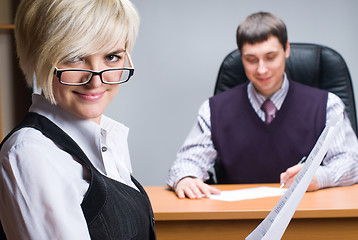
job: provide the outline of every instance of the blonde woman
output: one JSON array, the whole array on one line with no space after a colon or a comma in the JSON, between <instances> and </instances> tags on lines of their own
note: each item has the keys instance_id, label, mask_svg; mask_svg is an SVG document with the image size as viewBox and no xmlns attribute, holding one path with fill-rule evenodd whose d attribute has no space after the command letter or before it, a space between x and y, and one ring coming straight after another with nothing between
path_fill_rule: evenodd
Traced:
<instances>
[{"instance_id":1,"label":"blonde woman","mask_svg":"<svg viewBox=\"0 0 358 240\"><path fill-rule=\"evenodd\" d=\"M143 188L134 178L132 174L127 142L128 129L123 125L103 115L106 108L116 95L120 84L127 82L133 74L134 70L130 55L135 40L139 22L139 18L132 4L126 0L23 0L18 7L15 23L15 35L20 65L26 76L30 88L35 80L42 94L33 94L32 104L24 121L7 136L1 145L0 160L0 219L7 239L155 239L153 214L149 200Z\"/></svg>"}]
</instances>

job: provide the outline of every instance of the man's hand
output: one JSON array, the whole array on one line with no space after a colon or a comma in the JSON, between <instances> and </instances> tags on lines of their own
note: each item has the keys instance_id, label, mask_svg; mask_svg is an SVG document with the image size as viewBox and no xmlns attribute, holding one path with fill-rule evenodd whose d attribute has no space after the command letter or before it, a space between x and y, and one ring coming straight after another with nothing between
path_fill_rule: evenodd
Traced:
<instances>
[{"instance_id":1,"label":"man's hand","mask_svg":"<svg viewBox=\"0 0 358 240\"><path fill-rule=\"evenodd\" d=\"M296 176L300 170L302 168L303 164L298 164L289 168L284 172L280 174L280 180L281 184L284 184L287 188L290 187L294 180ZM319 189L318 181L316 177L313 177L313 178L309 186L308 187L307 191L314 191Z\"/></svg>"},{"instance_id":2,"label":"man's hand","mask_svg":"<svg viewBox=\"0 0 358 240\"><path fill-rule=\"evenodd\" d=\"M185 195L186 196L191 199L200 199L204 196L205 197L210 197L211 194L220 194L220 190L217 189L208 185L201 180L197 178L190 177L186 177L182 179L177 183L175 190L176 193L179 198L185 198Z\"/></svg>"}]
</instances>

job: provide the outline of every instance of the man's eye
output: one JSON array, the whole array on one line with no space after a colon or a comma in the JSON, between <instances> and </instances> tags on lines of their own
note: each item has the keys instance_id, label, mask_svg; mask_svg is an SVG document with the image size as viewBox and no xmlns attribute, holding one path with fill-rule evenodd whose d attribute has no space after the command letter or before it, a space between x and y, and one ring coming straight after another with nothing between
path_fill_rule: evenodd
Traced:
<instances>
[{"instance_id":1,"label":"man's eye","mask_svg":"<svg viewBox=\"0 0 358 240\"><path fill-rule=\"evenodd\" d=\"M276 57L276 55L268 55L266 58L266 60L271 61L275 59Z\"/></svg>"},{"instance_id":2,"label":"man's eye","mask_svg":"<svg viewBox=\"0 0 358 240\"><path fill-rule=\"evenodd\" d=\"M256 58L246 58L246 61L250 63L257 63L258 61L258 59Z\"/></svg>"},{"instance_id":3,"label":"man's eye","mask_svg":"<svg viewBox=\"0 0 358 240\"><path fill-rule=\"evenodd\" d=\"M270 53L266 55L265 59L268 61L272 61L276 59L277 55L276 53Z\"/></svg>"}]
</instances>

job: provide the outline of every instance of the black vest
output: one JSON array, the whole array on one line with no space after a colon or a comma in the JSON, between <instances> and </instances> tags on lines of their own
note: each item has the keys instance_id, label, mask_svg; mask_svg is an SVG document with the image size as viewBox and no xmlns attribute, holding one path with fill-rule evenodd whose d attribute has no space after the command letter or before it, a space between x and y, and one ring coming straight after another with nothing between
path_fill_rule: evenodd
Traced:
<instances>
[{"instance_id":1,"label":"black vest","mask_svg":"<svg viewBox=\"0 0 358 240\"><path fill-rule=\"evenodd\" d=\"M239 86L210 98L209 102L211 111L211 125L212 139L219 156L219 160L215 166L218 183L276 183L280 181L280 174L290 167L298 163L303 156L308 156L325 125L326 119L327 92L290 81L287 95L281 107L273 121L267 125L257 115L249 101L247 93L247 83Z\"/></svg>"},{"instance_id":2,"label":"black vest","mask_svg":"<svg viewBox=\"0 0 358 240\"><path fill-rule=\"evenodd\" d=\"M88 227L91 239L106 240L121 240L136 239L140 240L149 239L156 239L154 224L154 217L148 196L142 186L132 176L132 180L140 191L139 192L131 187L102 175L92 164L80 147L63 131L56 125L45 117L35 113L28 113L25 119L5 138L0 146L16 131L24 127L31 127L40 131L47 137L51 139L62 147L65 151L81 160L91 170L91 181L87 192L81 205ZM0 223L0 239L6 239L4 232Z\"/></svg>"}]
</instances>

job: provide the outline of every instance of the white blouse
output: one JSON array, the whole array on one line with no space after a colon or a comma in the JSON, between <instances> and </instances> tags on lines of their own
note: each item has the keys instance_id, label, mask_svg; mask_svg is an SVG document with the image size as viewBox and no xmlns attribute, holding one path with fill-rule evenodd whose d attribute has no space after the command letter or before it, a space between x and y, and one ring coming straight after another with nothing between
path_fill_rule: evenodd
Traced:
<instances>
[{"instance_id":1,"label":"white blouse","mask_svg":"<svg viewBox=\"0 0 358 240\"><path fill-rule=\"evenodd\" d=\"M89 186L90 174L89 170L68 153L60 149L53 141L46 137L39 131L32 128L24 128L14 133L6 142L1 149L0 156L0 215L3 226L8 239L90 239L86 222L80 205ZM43 96L33 94L33 103L28 111L38 113L48 118L69 135L82 149L93 164L100 172L109 177L137 189L129 177L132 171L129 155L127 139L128 133L128 128L121 124L103 115L99 125L90 120L82 120L58 107L49 103Z\"/></svg>"}]
</instances>

